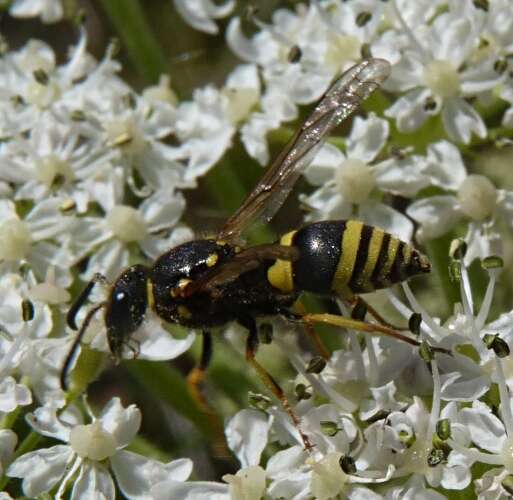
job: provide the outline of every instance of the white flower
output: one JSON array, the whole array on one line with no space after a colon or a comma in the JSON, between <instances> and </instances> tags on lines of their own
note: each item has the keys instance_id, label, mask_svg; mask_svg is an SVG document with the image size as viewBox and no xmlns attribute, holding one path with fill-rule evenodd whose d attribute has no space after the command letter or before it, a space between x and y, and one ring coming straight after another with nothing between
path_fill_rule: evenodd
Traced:
<instances>
[{"instance_id":1,"label":"white flower","mask_svg":"<svg viewBox=\"0 0 513 500\"><path fill-rule=\"evenodd\" d=\"M440 113L446 132L452 140L469 143L473 132L481 138L486 136L486 127L480 115L466 99L491 90L502 80L503 75L494 70L495 54L476 62L473 57L479 48L481 25L475 22L471 13L465 9L461 9L460 3L450 2L448 11L437 16L432 23L419 26L413 31L402 21L402 29L408 31L408 45L402 49L400 61L392 67L392 75L385 84L386 89L408 92L393 104L386 112L387 116L394 117L401 132L412 132L418 129L429 117ZM402 15L396 7L395 12L398 19Z\"/></svg>"},{"instance_id":2,"label":"white flower","mask_svg":"<svg viewBox=\"0 0 513 500\"><path fill-rule=\"evenodd\" d=\"M24 18L37 17L39 16L44 23L52 23L60 20L63 16L63 8L61 0L14 0L10 5L9 10L9 14L14 17Z\"/></svg>"},{"instance_id":3,"label":"white flower","mask_svg":"<svg viewBox=\"0 0 513 500\"><path fill-rule=\"evenodd\" d=\"M402 159L392 157L381 161L377 160L388 139L389 128L387 122L371 113L367 119L355 118L352 130L347 140L347 148L345 154L334 146L327 144L323 146L305 173L306 178L313 184L321 187L301 200L314 211L306 216L308 220L331 219L346 219L356 216L367 223L381 228L407 241L411 239L413 228L411 221L388 205L375 200L369 195L377 189L382 191L411 197L428 183L428 179L423 173L424 162L416 154Z\"/></svg>"},{"instance_id":4,"label":"white flower","mask_svg":"<svg viewBox=\"0 0 513 500\"><path fill-rule=\"evenodd\" d=\"M219 30L213 19L223 18L229 15L233 10L235 6L235 0L228 0L223 4L219 5L210 0L173 0L175 7L187 23L197 30L213 35L217 34Z\"/></svg>"},{"instance_id":5,"label":"white flower","mask_svg":"<svg viewBox=\"0 0 513 500\"><path fill-rule=\"evenodd\" d=\"M183 212L186 203L180 192L174 192L162 189L144 200L137 208L122 204L116 204L108 211L104 217L84 217L77 220L73 242L81 256L92 253L84 279L89 279L98 271L112 280L128 265L129 251L129 244L137 243L143 252L149 257L154 259L166 250L183 242L191 237L191 233L187 228L175 227Z\"/></svg>"},{"instance_id":6,"label":"white flower","mask_svg":"<svg viewBox=\"0 0 513 500\"><path fill-rule=\"evenodd\" d=\"M16 186L15 199L28 199L37 202L53 196L58 197L64 206L71 203L80 212L86 212L89 201L95 201L104 207L112 206L113 194L123 189L123 177L112 175L113 167L110 160L114 158L114 151L106 150L99 136L85 140L80 126L70 121L64 122L46 114L33 126L28 135L17 135L7 142L0 151L0 179ZM114 182L117 186L108 186Z\"/></svg>"},{"instance_id":7,"label":"white flower","mask_svg":"<svg viewBox=\"0 0 513 500\"><path fill-rule=\"evenodd\" d=\"M17 215L15 205L9 200L0 200L0 238L4 242L0 251L0 258L4 272L18 270L21 263L26 262L39 280L44 280L49 268L54 267L56 281L59 285L66 286L70 284L71 280L70 268L73 262L74 258L69 246L69 233L75 223L74 217L64 215L60 209L60 201L51 197L38 203L22 218Z\"/></svg>"},{"instance_id":8,"label":"white flower","mask_svg":"<svg viewBox=\"0 0 513 500\"><path fill-rule=\"evenodd\" d=\"M500 254L500 242L495 231L495 219L500 216L510 225L513 220L513 192L496 188L489 179L481 175L468 174L458 149L449 142L441 141L428 147L425 173L429 178L431 183L455 194L437 195L417 200L408 207L407 214L420 224L416 237L427 240L438 237L450 230L461 220L469 220L468 231L465 239L468 246L465 261L469 263L476 257L484 258L493 255Z\"/></svg>"},{"instance_id":9,"label":"white flower","mask_svg":"<svg viewBox=\"0 0 513 500\"><path fill-rule=\"evenodd\" d=\"M166 464L123 450L135 437L141 422L141 413L134 405L124 408L118 398L114 398L108 404L98 418L93 417L91 424L83 424L80 414L73 412L64 413L61 418L57 417L56 410L48 407L40 407L32 414L27 415L27 420L35 431L44 435L67 443L26 453L18 458L8 467L7 475L23 479L23 491L27 496L34 497L50 490L59 485L56 498L61 498L65 491L68 483L74 475L78 474L72 489L71 498L115 498L115 488L109 469L113 472L120 489L127 498L147 499L152 485L167 478L171 475L175 481L186 481L192 470L192 463L187 459L176 460Z\"/></svg>"},{"instance_id":10,"label":"white flower","mask_svg":"<svg viewBox=\"0 0 513 500\"><path fill-rule=\"evenodd\" d=\"M260 67L265 90L262 94L260 109L253 114L242 128L242 140L249 154L263 165L268 164L269 156L266 134L286 121L291 121L297 117L297 105L310 103L318 99L328 87L334 76L360 59L363 45L368 43L377 31L382 6L372 1L358 2L312 2L308 7L300 3L294 11L280 9L274 12L271 24L254 19L260 30L250 40L243 34L240 17L233 17L227 29L226 38L231 49L244 61L256 64ZM360 24L354 21L360 19Z\"/></svg>"}]
</instances>

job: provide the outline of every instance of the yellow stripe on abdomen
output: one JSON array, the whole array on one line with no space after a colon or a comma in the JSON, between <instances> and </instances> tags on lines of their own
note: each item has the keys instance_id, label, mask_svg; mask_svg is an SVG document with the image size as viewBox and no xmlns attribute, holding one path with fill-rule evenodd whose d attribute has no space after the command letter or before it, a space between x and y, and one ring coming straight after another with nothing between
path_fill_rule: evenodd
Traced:
<instances>
[{"instance_id":1,"label":"yellow stripe on abdomen","mask_svg":"<svg viewBox=\"0 0 513 500\"><path fill-rule=\"evenodd\" d=\"M378 228L373 228L373 232L369 243L367 257L363 270L360 276L361 287L366 291L372 291L375 289L375 285L370 280L376 266L383 242L385 232Z\"/></svg>"},{"instance_id":2,"label":"yellow stripe on abdomen","mask_svg":"<svg viewBox=\"0 0 513 500\"><path fill-rule=\"evenodd\" d=\"M393 265L396 258L397 251L401 242L395 237L391 236L386 254L386 259L381 268L378 272L378 281L381 287L386 287L392 285L392 280L390 280L390 273Z\"/></svg>"},{"instance_id":3,"label":"yellow stripe on abdomen","mask_svg":"<svg viewBox=\"0 0 513 500\"><path fill-rule=\"evenodd\" d=\"M341 242L341 254L334 277L332 281L332 289L342 296L352 295L352 291L347 287L352 275L358 251L363 224L361 221L347 220Z\"/></svg>"},{"instance_id":4,"label":"yellow stripe on abdomen","mask_svg":"<svg viewBox=\"0 0 513 500\"><path fill-rule=\"evenodd\" d=\"M292 262L278 259L275 263L270 266L267 271L267 278L271 285L284 293L292 293L294 290ZM293 235L298 231L292 231L282 236L279 243L284 246L291 246Z\"/></svg>"}]
</instances>

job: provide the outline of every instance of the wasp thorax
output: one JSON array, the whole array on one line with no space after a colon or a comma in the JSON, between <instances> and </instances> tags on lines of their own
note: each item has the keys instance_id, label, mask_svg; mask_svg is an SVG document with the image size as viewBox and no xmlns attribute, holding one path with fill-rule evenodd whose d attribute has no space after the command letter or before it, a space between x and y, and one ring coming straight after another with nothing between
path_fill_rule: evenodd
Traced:
<instances>
[{"instance_id":1,"label":"wasp thorax","mask_svg":"<svg viewBox=\"0 0 513 500\"><path fill-rule=\"evenodd\" d=\"M345 201L352 203L360 203L367 200L376 183L375 175L370 166L361 160L357 159L346 159L340 166L335 176L335 181L338 189L342 194Z\"/></svg>"},{"instance_id":2,"label":"wasp thorax","mask_svg":"<svg viewBox=\"0 0 513 500\"><path fill-rule=\"evenodd\" d=\"M458 193L458 198L462 212L470 218L477 221L483 220L491 216L495 210L497 198L497 191L495 187L489 179L480 175L469 175L460 186Z\"/></svg>"}]
</instances>

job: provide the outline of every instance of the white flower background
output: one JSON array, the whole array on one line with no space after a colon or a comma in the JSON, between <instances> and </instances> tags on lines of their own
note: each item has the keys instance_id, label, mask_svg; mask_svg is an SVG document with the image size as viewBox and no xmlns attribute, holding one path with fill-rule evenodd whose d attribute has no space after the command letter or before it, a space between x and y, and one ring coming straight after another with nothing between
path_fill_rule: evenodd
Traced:
<instances>
[{"instance_id":1,"label":"white flower background","mask_svg":"<svg viewBox=\"0 0 513 500\"><path fill-rule=\"evenodd\" d=\"M246 500L275 499L453 499L505 500L513 496L513 305L513 2L509 0L318 0L262 2L257 10L238 0L111 1L13 0L2 5L0 55L0 500L12 498ZM275 221L250 233L251 243L271 242L283 232L310 221L354 218L383 229L422 250L432 260L432 275L364 297L379 314L404 330L415 312L422 320L417 332L429 353L389 338L333 330L321 332L325 358L319 370L309 369L319 352L294 323L273 317L274 342L259 347L258 359L281 385L312 447L309 451L284 406L268 392L244 359L245 329L232 323L216 331L214 358L204 385L205 402L192 398L184 381L201 350L197 332L164 323L151 311L125 347L121 366L111 364L103 314L87 319L87 312L105 300L109 284L99 281L76 322L91 321L70 367L70 390L62 390L60 372L76 334L66 323L66 313L86 282L101 272L111 283L129 264L148 263L177 244L215 233L332 82L342 72L369 55L389 60L392 74L377 93L321 147ZM309 307L350 314L348 302L311 299Z\"/></svg>"}]
</instances>

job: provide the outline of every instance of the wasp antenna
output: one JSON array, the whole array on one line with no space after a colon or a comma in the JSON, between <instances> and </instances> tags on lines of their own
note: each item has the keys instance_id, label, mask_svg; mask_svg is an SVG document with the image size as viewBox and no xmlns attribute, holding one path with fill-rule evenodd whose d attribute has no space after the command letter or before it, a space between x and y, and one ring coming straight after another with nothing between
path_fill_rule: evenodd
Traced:
<instances>
[{"instance_id":1,"label":"wasp antenna","mask_svg":"<svg viewBox=\"0 0 513 500\"><path fill-rule=\"evenodd\" d=\"M71 306L67 314L67 323L70 328L74 330L78 330L78 327L76 323L76 317L79 311L84 304L88 298L94 286L97 282L106 283L106 277L99 273L96 273L93 277L87 284L75 301Z\"/></svg>"},{"instance_id":2,"label":"wasp antenna","mask_svg":"<svg viewBox=\"0 0 513 500\"><path fill-rule=\"evenodd\" d=\"M93 317L99 309L103 308L106 304L104 301L91 308L87 314L65 359L60 375L60 380L61 388L66 392L68 388L67 377L70 367L82 338L88 327ZM94 281L92 280L85 289L89 288L89 293L94 285ZM83 295L86 290L81 294Z\"/></svg>"}]
</instances>

